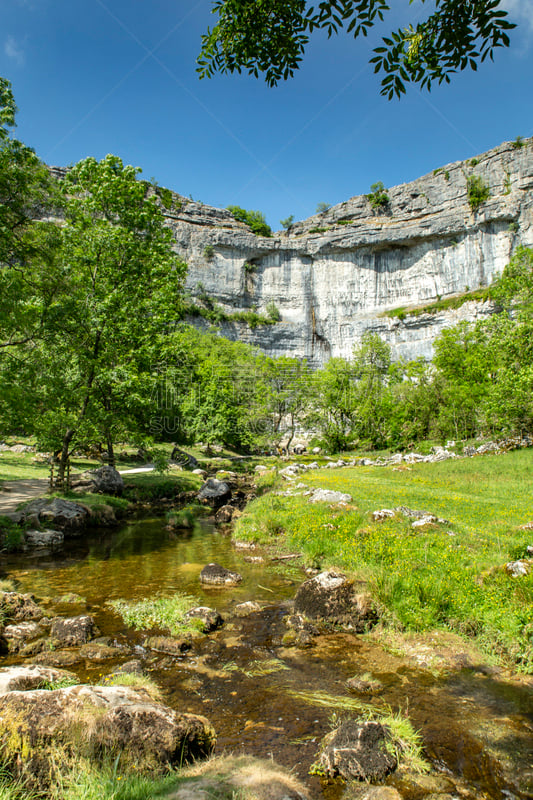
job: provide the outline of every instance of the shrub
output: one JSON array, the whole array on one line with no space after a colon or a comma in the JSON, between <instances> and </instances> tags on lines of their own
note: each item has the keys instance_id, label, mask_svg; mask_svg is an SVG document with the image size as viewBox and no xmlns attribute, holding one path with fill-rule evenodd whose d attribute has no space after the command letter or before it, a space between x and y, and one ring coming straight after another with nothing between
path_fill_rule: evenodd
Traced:
<instances>
[{"instance_id":1,"label":"shrub","mask_svg":"<svg viewBox=\"0 0 533 800\"><path fill-rule=\"evenodd\" d=\"M386 188L382 182L379 181L371 185L371 192L365 196L373 208L380 209L387 207L390 201Z\"/></svg>"},{"instance_id":2,"label":"shrub","mask_svg":"<svg viewBox=\"0 0 533 800\"><path fill-rule=\"evenodd\" d=\"M523 137L519 136L517 136L515 140L512 143L512 147L515 149L520 149L525 146L525 142L523 141Z\"/></svg>"},{"instance_id":3,"label":"shrub","mask_svg":"<svg viewBox=\"0 0 533 800\"><path fill-rule=\"evenodd\" d=\"M266 311L268 318L274 322L279 322L281 319L281 314L279 310L274 301L270 301L266 307Z\"/></svg>"},{"instance_id":4,"label":"shrub","mask_svg":"<svg viewBox=\"0 0 533 800\"><path fill-rule=\"evenodd\" d=\"M237 206L228 206L227 209L231 212L235 219L244 223L249 227L251 231L257 235L269 237L272 236L272 231L270 227L266 222L265 215L259 211L249 211Z\"/></svg>"},{"instance_id":5,"label":"shrub","mask_svg":"<svg viewBox=\"0 0 533 800\"><path fill-rule=\"evenodd\" d=\"M309 233L322 233L327 231L330 229L327 227L314 227L309 230Z\"/></svg>"},{"instance_id":6,"label":"shrub","mask_svg":"<svg viewBox=\"0 0 533 800\"><path fill-rule=\"evenodd\" d=\"M280 221L281 226L286 230L288 230L292 225L294 221L294 215L291 215L285 219Z\"/></svg>"},{"instance_id":7,"label":"shrub","mask_svg":"<svg viewBox=\"0 0 533 800\"><path fill-rule=\"evenodd\" d=\"M490 190L488 186L484 181L482 177L473 175L467 178L467 191L468 201L473 212L477 211L481 204L485 202L490 196Z\"/></svg>"},{"instance_id":8,"label":"shrub","mask_svg":"<svg viewBox=\"0 0 533 800\"><path fill-rule=\"evenodd\" d=\"M0 516L0 548L8 553L20 549L23 542L23 529L16 523L8 517Z\"/></svg>"},{"instance_id":9,"label":"shrub","mask_svg":"<svg viewBox=\"0 0 533 800\"><path fill-rule=\"evenodd\" d=\"M252 262L245 262L243 266L244 271L248 274L252 274L256 272L257 268L257 264L256 264Z\"/></svg>"},{"instance_id":10,"label":"shrub","mask_svg":"<svg viewBox=\"0 0 533 800\"><path fill-rule=\"evenodd\" d=\"M325 213L331 208L331 204L325 202L321 202L317 204L316 212L317 214L321 214Z\"/></svg>"},{"instance_id":11,"label":"shrub","mask_svg":"<svg viewBox=\"0 0 533 800\"><path fill-rule=\"evenodd\" d=\"M204 249L203 254L207 261L208 260L212 260L214 256L215 253L213 245L206 245Z\"/></svg>"}]
</instances>

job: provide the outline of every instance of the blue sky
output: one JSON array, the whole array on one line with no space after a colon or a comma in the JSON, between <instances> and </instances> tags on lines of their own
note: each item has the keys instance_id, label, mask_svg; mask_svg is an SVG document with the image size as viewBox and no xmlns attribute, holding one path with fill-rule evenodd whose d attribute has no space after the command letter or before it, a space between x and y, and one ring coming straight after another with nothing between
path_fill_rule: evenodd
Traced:
<instances>
[{"instance_id":1,"label":"blue sky","mask_svg":"<svg viewBox=\"0 0 533 800\"><path fill-rule=\"evenodd\" d=\"M472 157L506 140L533 135L533 0L504 0L519 28L513 33L511 50L498 52L494 62L457 76L450 86L436 87L430 94L412 88L403 100L388 101L379 95L379 80L368 65L371 48L382 35L425 12L420 0L395 2L396 11L374 37L356 43L345 34L330 40L321 35L313 40L297 77L272 89L252 77L233 75L199 81L195 70L201 35L214 20L209 0L0 0L0 75L11 79L19 109L17 135L50 164L67 165L89 155L101 158L110 152L143 169L143 175L196 200L222 207L232 204L264 212L274 230L291 213L298 220L315 213L317 202L337 203L366 191L378 179L389 187L415 178L451 161Z\"/></svg>"}]
</instances>

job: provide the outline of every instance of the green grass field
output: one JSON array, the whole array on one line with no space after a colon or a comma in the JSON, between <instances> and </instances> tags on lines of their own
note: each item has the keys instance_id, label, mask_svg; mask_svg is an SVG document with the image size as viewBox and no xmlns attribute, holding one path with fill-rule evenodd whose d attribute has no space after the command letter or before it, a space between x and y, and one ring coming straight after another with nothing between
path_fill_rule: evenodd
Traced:
<instances>
[{"instance_id":1,"label":"green grass field","mask_svg":"<svg viewBox=\"0 0 533 800\"><path fill-rule=\"evenodd\" d=\"M304 552L308 564L323 568L334 565L368 581L376 598L387 608L389 621L406 629L417 630L445 627L476 637L478 644L524 671L533 672L533 574L516 578L505 573L504 563L527 555L527 545L533 545L533 531L521 530L520 526L533 520L533 449L500 455L414 465L410 471L394 471L392 467L369 467L309 472L299 479L311 486L340 490L351 495L354 503L348 508L309 503L306 497L281 497L272 492L254 501L237 523L235 536L271 546ZM399 506L426 511L443 518L448 522L413 529L412 520L400 514L380 522L373 522L372 511Z\"/></svg>"}]
</instances>

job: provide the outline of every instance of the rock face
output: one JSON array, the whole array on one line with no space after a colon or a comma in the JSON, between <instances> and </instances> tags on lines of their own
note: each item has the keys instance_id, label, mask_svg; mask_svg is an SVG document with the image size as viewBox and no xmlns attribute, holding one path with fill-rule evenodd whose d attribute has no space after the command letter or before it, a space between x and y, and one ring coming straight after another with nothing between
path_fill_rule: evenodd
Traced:
<instances>
[{"instance_id":1,"label":"rock face","mask_svg":"<svg viewBox=\"0 0 533 800\"><path fill-rule=\"evenodd\" d=\"M206 291L228 315L255 307L265 315L268 303L274 303L281 315L281 322L252 329L245 323L228 320L220 324L221 333L231 339L240 339L261 347L267 354L303 357L316 366L332 356L349 356L365 330L371 329L391 344L395 357L431 356L433 339L443 329L463 319L472 320L492 312L489 303L467 302L455 311L410 315L408 310L488 284L504 268L517 245L533 246L533 139L527 139L521 148L507 142L471 160L452 163L412 182L388 189L390 201L386 212L377 212L364 195L356 196L269 238L255 236L227 211L203 205L175 195L172 209L165 212L174 234L176 251L188 264L187 288L194 296ZM490 198L474 212L468 203L467 182L470 176L480 176L490 190ZM383 312L400 307L407 309L405 318L380 316Z\"/></svg>"},{"instance_id":2,"label":"rock face","mask_svg":"<svg viewBox=\"0 0 533 800\"><path fill-rule=\"evenodd\" d=\"M317 764L329 777L340 776L347 780L354 779L370 781L382 780L397 767L397 759L386 749L388 734L385 728L377 721L358 722L354 720L347 720L324 738Z\"/></svg>"},{"instance_id":3,"label":"rock face","mask_svg":"<svg viewBox=\"0 0 533 800\"><path fill-rule=\"evenodd\" d=\"M207 293L228 317L217 325L222 335L256 345L271 356L288 355L306 359L313 367L322 364L331 356L349 357L366 329L377 333L391 345L394 358L431 357L434 338L445 328L465 319L471 321L492 313L492 305L478 301L466 302L456 310L412 314L408 311L487 285L505 266L518 245L533 246L533 139L525 139L522 146L507 142L473 159L445 165L414 181L388 189L389 203L384 211L375 210L365 195L355 196L270 237L257 237L230 213L172 193L172 206L162 209L175 238L175 250L188 265L187 290L195 297ZM255 309L266 317L268 304L274 304L282 319L278 323L253 327L230 318L233 313ZM474 211L468 201L468 178L480 177L489 188L490 197ZM382 313L405 307L405 315L389 317ZM209 325L200 315L190 319L201 328ZM50 168L57 177L65 174L65 168Z\"/></svg>"},{"instance_id":4,"label":"rock face","mask_svg":"<svg viewBox=\"0 0 533 800\"><path fill-rule=\"evenodd\" d=\"M304 582L299 588L295 597L295 612L309 619L327 622L358 632L363 632L373 626L378 620L378 612L370 597L366 593L358 591L358 587L343 574L330 571L323 572Z\"/></svg>"}]
</instances>

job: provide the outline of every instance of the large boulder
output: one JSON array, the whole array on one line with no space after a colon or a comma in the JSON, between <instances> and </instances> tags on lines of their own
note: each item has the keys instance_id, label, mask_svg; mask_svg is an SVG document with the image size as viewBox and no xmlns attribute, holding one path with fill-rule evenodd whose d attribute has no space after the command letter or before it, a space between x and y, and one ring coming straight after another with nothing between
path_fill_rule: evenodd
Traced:
<instances>
[{"instance_id":1,"label":"large boulder","mask_svg":"<svg viewBox=\"0 0 533 800\"><path fill-rule=\"evenodd\" d=\"M73 482L72 486L77 490L92 493L99 493L117 496L121 496L124 488L123 478L113 466L105 465L97 469L84 472L79 479Z\"/></svg>"},{"instance_id":2,"label":"large boulder","mask_svg":"<svg viewBox=\"0 0 533 800\"><path fill-rule=\"evenodd\" d=\"M319 574L304 582L299 588L295 597L295 612L300 614L309 619L330 623L359 633L367 630L377 623L379 617L377 609L369 594L361 590L361 586L350 580L344 574L331 571L327 571Z\"/></svg>"},{"instance_id":3,"label":"large boulder","mask_svg":"<svg viewBox=\"0 0 533 800\"><path fill-rule=\"evenodd\" d=\"M215 510L228 503L232 495L230 486L224 481L218 480L215 478L210 478L204 483L197 496L198 500L202 503L209 506Z\"/></svg>"},{"instance_id":4,"label":"large boulder","mask_svg":"<svg viewBox=\"0 0 533 800\"><path fill-rule=\"evenodd\" d=\"M382 780L397 767L397 758L388 750L387 745L391 738L387 729L380 722L368 720L362 722L348 720L323 738L316 766L329 777L341 777L347 780L377 781Z\"/></svg>"},{"instance_id":5,"label":"large boulder","mask_svg":"<svg viewBox=\"0 0 533 800\"><path fill-rule=\"evenodd\" d=\"M79 535L88 522L89 516L89 510L84 506L76 502L59 498L48 499L44 498L39 498L29 502L22 510L22 521L31 523L38 527L50 527L61 530L64 534L73 535Z\"/></svg>"},{"instance_id":6,"label":"large boulder","mask_svg":"<svg viewBox=\"0 0 533 800\"><path fill-rule=\"evenodd\" d=\"M121 768L134 765L140 769L178 765L186 761L209 755L215 745L215 731L205 717L188 714L181 714L152 700L145 690L119 686L94 686L78 685L54 690L12 691L0 696L0 745L4 757L15 771L23 773L41 788L45 787L50 777L51 766L64 753L65 761L72 755L93 759L120 755Z\"/></svg>"}]
</instances>

